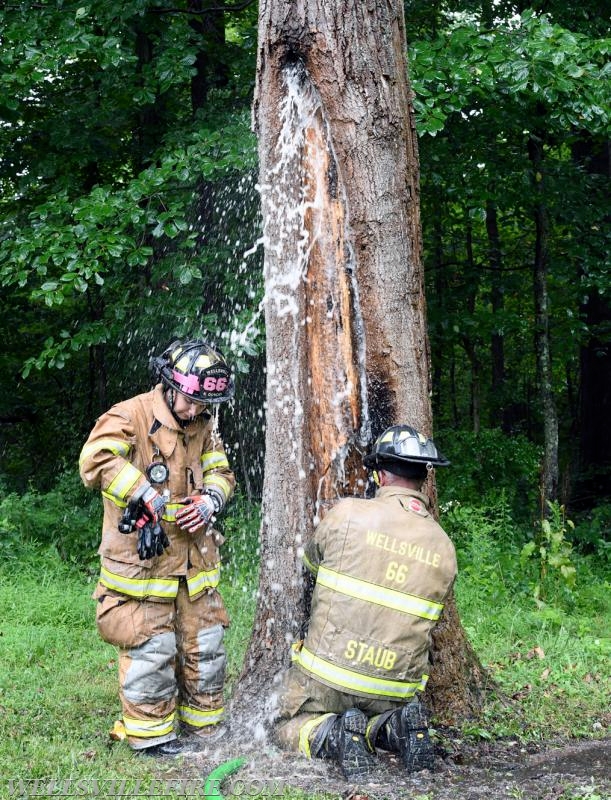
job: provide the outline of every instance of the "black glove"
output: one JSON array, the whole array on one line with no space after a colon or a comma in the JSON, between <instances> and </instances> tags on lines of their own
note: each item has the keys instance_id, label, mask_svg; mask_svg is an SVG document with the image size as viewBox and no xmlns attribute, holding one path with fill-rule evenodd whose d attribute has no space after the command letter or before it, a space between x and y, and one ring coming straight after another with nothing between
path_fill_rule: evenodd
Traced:
<instances>
[{"instance_id":1,"label":"black glove","mask_svg":"<svg viewBox=\"0 0 611 800\"><path fill-rule=\"evenodd\" d=\"M163 554L164 550L170 546L170 542L164 530L158 522L145 521L143 525L139 527L139 532L137 546L137 550L140 560L147 560Z\"/></svg>"}]
</instances>

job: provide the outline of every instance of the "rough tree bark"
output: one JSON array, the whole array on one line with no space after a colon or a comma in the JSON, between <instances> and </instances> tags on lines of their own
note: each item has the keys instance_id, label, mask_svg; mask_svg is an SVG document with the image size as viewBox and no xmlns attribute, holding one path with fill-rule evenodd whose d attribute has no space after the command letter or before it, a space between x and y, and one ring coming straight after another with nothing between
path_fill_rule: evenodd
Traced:
<instances>
[{"instance_id":1,"label":"rough tree bark","mask_svg":"<svg viewBox=\"0 0 611 800\"><path fill-rule=\"evenodd\" d=\"M237 697L239 706L248 694L259 695L288 664L289 642L298 636L303 617L301 548L326 507L341 495L364 492L366 475L360 460L374 437L391 423L407 423L431 433L429 358L421 253L417 144L406 64L406 41L401 1L261 0L259 11L259 52L254 118L259 144L265 258L267 361L267 403L260 588L255 624ZM430 703L447 721L465 715L477 708L481 674L451 601L435 641Z\"/></svg>"},{"instance_id":2,"label":"rough tree bark","mask_svg":"<svg viewBox=\"0 0 611 800\"><path fill-rule=\"evenodd\" d=\"M549 514L547 503L557 500L559 475L558 452L559 430L556 404L553 387L552 364L550 343L548 278L549 260L549 218L544 199L543 186L544 169L543 162L543 138L533 134L528 141L528 152L532 167L534 192L535 249L533 267L534 304L535 310L535 351L539 396L543 417L544 454L541 475L541 516L546 518Z\"/></svg>"}]
</instances>

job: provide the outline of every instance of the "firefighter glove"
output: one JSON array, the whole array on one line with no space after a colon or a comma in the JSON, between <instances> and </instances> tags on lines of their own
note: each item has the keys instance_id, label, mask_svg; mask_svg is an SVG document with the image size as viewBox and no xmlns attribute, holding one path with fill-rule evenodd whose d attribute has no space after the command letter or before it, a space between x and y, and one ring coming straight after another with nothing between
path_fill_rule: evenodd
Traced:
<instances>
[{"instance_id":1,"label":"firefighter glove","mask_svg":"<svg viewBox=\"0 0 611 800\"><path fill-rule=\"evenodd\" d=\"M139 529L137 549L140 560L147 560L162 555L165 549L171 545L165 532L159 523L146 521Z\"/></svg>"},{"instance_id":2,"label":"firefighter glove","mask_svg":"<svg viewBox=\"0 0 611 800\"><path fill-rule=\"evenodd\" d=\"M152 523L156 523L160 521L166 505L166 500L147 482L136 491L132 497L132 501L139 500L143 507L146 515Z\"/></svg>"},{"instance_id":3,"label":"firefighter glove","mask_svg":"<svg viewBox=\"0 0 611 800\"><path fill-rule=\"evenodd\" d=\"M192 533L196 532L201 528L208 525L214 515L221 510L222 505L218 497L214 494L204 493L204 494L192 496L183 500L187 505L182 509L176 513L176 523L182 529Z\"/></svg>"}]
</instances>

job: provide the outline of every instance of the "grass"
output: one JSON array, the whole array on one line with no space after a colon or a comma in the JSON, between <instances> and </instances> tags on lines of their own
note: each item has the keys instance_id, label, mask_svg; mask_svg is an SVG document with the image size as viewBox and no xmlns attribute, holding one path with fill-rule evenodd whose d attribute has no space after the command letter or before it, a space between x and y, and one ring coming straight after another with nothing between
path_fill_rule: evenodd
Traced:
<instances>
[{"instance_id":1,"label":"grass","mask_svg":"<svg viewBox=\"0 0 611 800\"><path fill-rule=\"evenodd\" d=\"M103 796L112 796L108 781L115 781L115 794L124 780L131 788L140 779L148 797L154 785L168 798L185 796L185 787L178 791L152 782L176 779L176 766L136 758L124 743L111 743L108 734L121 712L117 692L117 666L115 650L98 639L93 619L95 606L90 598L96 579L62 560L54 547L21 543L18 556L0 564L0 643L2 650L0 690L0 797L19 796L18 785L8 783L10 779L45 779L40 793L49 793L48 781L71 781L74 793L80 782L83 797L97 780ZM492 541L463 542L458 554L462 569L455 591L462 621L478 654L509 701L489 699L480 720L465 724L462 734L476 738L517 737L534 740L560 736L599 736L607 733L610 720L606 707L609 691L609 585L603 569L591 558L577 557L577 589L567 596L562 586L551 586L548 605L538 609L529 591L529 575L521 568L516 553L502 553ZM243 556L248 567L230 567L222 593L234 622L227 636L229 689L235 684L249 637L255 594L253 559ZM202 775L190 773L187 762L179 775L201 788ZM297 791L282 794L295 800L306 796Z\"/></svg>"}]
</instances>

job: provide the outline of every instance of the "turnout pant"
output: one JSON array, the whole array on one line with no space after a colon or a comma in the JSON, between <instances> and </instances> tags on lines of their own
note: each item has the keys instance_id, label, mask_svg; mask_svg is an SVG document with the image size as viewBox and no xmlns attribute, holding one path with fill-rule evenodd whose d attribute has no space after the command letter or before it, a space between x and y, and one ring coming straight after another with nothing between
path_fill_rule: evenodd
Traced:
<instances>
[{"instance_id":1,"label":"turnout pant","mask_svg":"<svg viewBox=\"0 0 611 800\"><path fill-rule=\"evenodd\" d=\"M176 723L178 719L188 730L203 734L223 718L223 689L226 659L223 638L229 619L220 595L215 589L201 594L193 600L189 597L185 580L181 580L176 598L170 602L139 600L114 592L99 584L94 594L98 602L96 620L99 633L103 639L119 648L119 682L124 724L129 743L135 749L142 749L177 738Z\"/></svg>"},{"instance_id":2,"label":"turnout pant","mask_svg":"<svg viewBox=\"0 0 611 800\"><path fill-rule=\"evenodd\" d=\"M368 698L345 693L325 685L293 666L284 673L279 701L279 708L276 724L276 739L283 748L300 752L310 759L317 754L311 751L311 746L320 726L334 715L340 715L351 708L358 708L370 718L368 732L373 729L376 734L379 727L376 723L383 712L390 712L402 706L405 702L379 697ZM375 733L369 740L371 745L375 745Z\"/></svg>"}]
</instances>

